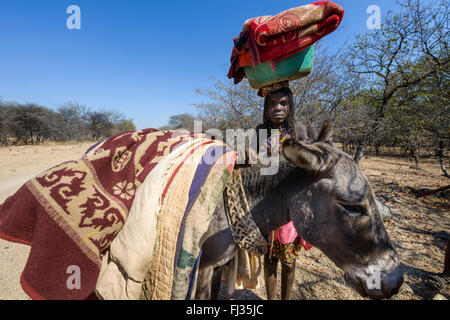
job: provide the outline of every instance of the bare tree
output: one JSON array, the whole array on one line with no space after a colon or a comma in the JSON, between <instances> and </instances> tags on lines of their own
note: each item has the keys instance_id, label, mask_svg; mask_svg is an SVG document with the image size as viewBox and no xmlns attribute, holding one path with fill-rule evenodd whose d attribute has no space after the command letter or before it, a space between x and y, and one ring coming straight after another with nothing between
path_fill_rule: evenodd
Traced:
<instances>
[{"instance_id":1,"label":"bare tree","mask_svg":"<svg viewBox=\"0 0 450 320\"><path fill-rule=\"evenodd\" d=\"M222 130L229 128L249 128L254 127L262 121L263 99L256 95L257 91L250 87L249 83L245 80L236 85L230 80L223 81L214 77L210 77L215 81L214 85L214 89L197 89L196 92L207 97L211 100L205 103L193 104L199 112L200 118L209 124L209 126Z\"/></svg>"},{"instance_id":2,"label":"bare tree","mask_svg":"<svg viewBox=\"0 0 450 320\"><path fill-rule=\"evenodd\" d=\"M7 124L6 120L7 112L7 107L0 101L0 144L7 144Z\"/></svg>"},{"instance_id":3,"label":"bare tree","mask_svg":"<svg viewBox=\"0 0 450 320\"><path fill-rule=\"evenodd\" d=\"M107 113L103 112L96 111L92 111L88 113L88 127L91 134L93 140L100 140L98 139L111 136L114 125L110 118L109 118Z\"/></svg>"},{"instance_id":4,"label":"bare tree","mask_svg":"<svg viewBox=\"0 0 450 320\"><path fill-rule=\"evenodd\" d=\"M291 87L293 92L295 105L296 119L306 123L318 123L333 117L335 113L354 91L358 91L357 82L344 72L340 61L342 52L340 48L336 53L330 54L328 49L318 43L316 46L315 58L313 71L306 77L291 82Z\"/></svg>"},{"instance_id":5,"label":"bare tree","mask_svg":"<svg viewBox=\"0 0 450 320\"><path fill-rule=\"evenodd\" d=\"M85 140L89 139L87 121L88 123L88 115L90 111L86 105L82 104L69 102L60 106L58 109L58 111L63 117L66 128L66 139L71 140Z\"/></svg>"},{"instance_id":6,"label":"bare tree","mask_svg":"<svg viewBox=\"0 0 450 320\"><path fill-rule=\"evenodd\" d=\"M355 160L361 159L365 147L368 143L377 139L377 135L386 128L387 115L395 105L395 101L401 92L424 82L439 73L448 66L449 59L446 47L448 31L448 27L442 26L442 22L448 23L448 5L445 0L441 0L438 5L433 6L429 5L423 6L416 0L408 0L403 6L403 11L398 14L389 13L383 23L381 29L369 34L360 37L348 52L349 59L347 65L349 71L357 75L361 83L365 85L367 90L362 92L374 92L376 101L368 107L373 109L371 123L368 129L368 135L362 136L359 142L360 147L355 155ZM403 95L403 103L408 103L405 98L409 96ZM423 68L418 68L421 64Z\"/></svg>"},{"instance_id":7,"label":"bare tree","mask_svg":"<svg viewBox=\"0 0 450 320\"><path fill-rule=\"evenodd\" d=\"M194 121L197 120L195 116L192 115L187 113L183 113L183 114L174 115L169 118L168 126L172 129L184 129L189 131L192 132L194 131Z\"/></svg>"}]
</instances>

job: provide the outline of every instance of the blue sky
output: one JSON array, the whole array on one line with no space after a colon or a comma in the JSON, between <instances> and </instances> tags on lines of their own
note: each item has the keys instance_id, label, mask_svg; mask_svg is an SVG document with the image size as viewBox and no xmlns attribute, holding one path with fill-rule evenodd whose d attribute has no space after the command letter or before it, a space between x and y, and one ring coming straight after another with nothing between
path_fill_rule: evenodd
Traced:
<instances>
[{"instance_id":1,"label":"blue sky","mask_svg":"<svg viewBox=\"0 0 450 320\"><path fill-rule=\"evenodd\" d=\"M211 88L213 84L212 75L225 81L234 37L238 35L246 19L262 15L274 15L284 10L313 2L300 0L256 1L250 0L182 1L106 0L0 0L0 100L24 103L35 103L54 109L66 102L76 102L98 109L118 110L133 120L138 129L162 126L167 123L169 116L186 112L196 114L196 109L191 104L207 101L206 97L196 94L195 89ZM397 8L395 0L336 0L346 11L341 27L320 41L332 52L341 47L345 41L352 41L356 35L368 32L366 21L370 15L365 12L370 5L379 5L383 16L389 9ZM66 26L67 15L66 10L69 5L78 5L81 10L81 30L69 30Z\"/></svg>"}]
</instances>

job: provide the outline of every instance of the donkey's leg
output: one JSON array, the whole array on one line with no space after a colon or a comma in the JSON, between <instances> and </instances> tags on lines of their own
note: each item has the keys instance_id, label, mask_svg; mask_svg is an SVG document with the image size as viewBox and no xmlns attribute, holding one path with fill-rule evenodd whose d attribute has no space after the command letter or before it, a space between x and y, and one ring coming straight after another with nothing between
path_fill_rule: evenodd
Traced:
<instances>
[{"instance_id":1,"label":"donkey's leg","mask_svg":"<svg viewBox=\"0 0 450 320\"><path fill-rule=\"evenodd\" d=\"M264 275L267 297L268 300L275 300L276 298L277 286L277 272L278 258L273 258L269 259L269 255L268 253L264 255Z\"/></svg>"},{"instance_id":2,"label":"donkey's leg","mask_svg":"<svg viewBox=\"0 0 450 320\"><path fill-rule=\"evenodd\" d=\"M223 266L232 259L237 249L231 230L229 228L228 220L224 209L223 208L223 202L220 201L214 213L207 231L204 237L204 241L201 245L203 253L202 254L199 267L196 299L211 299L211 286L213 278L214 269ZM220 284L219 270L214 278L219 278L219 286Z\"/></svg>"},{"instance_id":3,"label":"donkey's leg","mask_svg":"<svg viewBox=\"0 0 450 320\"><path fill-rule=\"evenodd\" d=\"M281 263L282 267L281 272L281 299L284 300L290 300L291 298L292 291L294 282L295 282L295 260L296 262L295 258L290 266L284 265L286 264Z\"/></svg>"},{"instance_id":4,"label":"donkey's leg","mask_svg":"<svg viewBox=\"0 0 450 320\"><path fill-rule=\"evenodd\" d=\"M225 266L220 266L216 268L214 268L212 277L211 288L211 300L217 300L221 285L221 280L223 268Z\"/></svg>"},{"instance_id":5,"label":"donkey's leg","mask_svg":"<svg viewBox=\"0 0 450 320\"><path fill-rule=\"evenodd\" d=\"M195 298L197 300L210 300L211 296L211 283L213 275L213 268L212 266L204 267L200 266L198 271L197 278L197 284Z\"/></svg>"}]
</instances>

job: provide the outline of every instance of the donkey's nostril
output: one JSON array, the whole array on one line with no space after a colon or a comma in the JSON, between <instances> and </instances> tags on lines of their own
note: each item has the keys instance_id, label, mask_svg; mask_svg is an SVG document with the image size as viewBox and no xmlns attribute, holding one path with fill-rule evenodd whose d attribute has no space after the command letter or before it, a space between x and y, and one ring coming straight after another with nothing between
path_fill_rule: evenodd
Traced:
<instances>
[{"instance_id":1,"label":"donkey's nostril","mask_svg":"<svg viewBox=\"0 0 450 320\"><path fill-rule=\"evenodd\" d=\"M387 299L390 299L395 293L395 289L393 288L389 290L385 293Z\"/></svg>"},{"instance_id":2,"label":"donkey's nostril","mask_svg":"<svg viewBox=\"0 0 450 320\"><path fill-rule=\"evenodd\" d=\"M398 288L393 288L390 293L391 293L391 297L395 295L399 292L400 287L396 287Z\"/></svg>"},{"instance_id":3,"label":"donkey's nostril","mask_svg":"<svg viewBox=\"0 0 450 320\"><path fill-rule=\"evenodd\" d=\"M403 274L398 272L394 273L391 273L390 276L392 277L388 277L389 281L385 281L383 284L383 291L385 295L388 299L397 294L398 293L400 288L403 283Z\"/></svg>"}]
</instances>

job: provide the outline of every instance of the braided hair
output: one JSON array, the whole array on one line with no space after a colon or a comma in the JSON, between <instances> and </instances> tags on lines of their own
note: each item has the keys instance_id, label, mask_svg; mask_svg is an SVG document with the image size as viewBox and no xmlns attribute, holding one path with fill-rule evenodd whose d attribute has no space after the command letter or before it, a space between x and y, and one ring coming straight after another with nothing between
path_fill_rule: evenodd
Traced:
<instances>
[{"instance_id":1,"label":"braided hair","mask_svg":"<svg viewBox=\"0 0 450 320\"><path fill-rule=\"evenodd\" d=\"M294 107L294 103L292 91L287 87L279 89L273 92L268 93L265 97L264 102L263 125L267 130L267 136L270 137L271 135L271 128L272 130L271 122L267 114L267 112L271 95L277 92L281 92L287 95L287 100L289 107L289 109L287 117L281 126L287 131L287 133L293 137L296 137L295 126L295 113L293 109Z\"/></svg>"}]
</instances>

